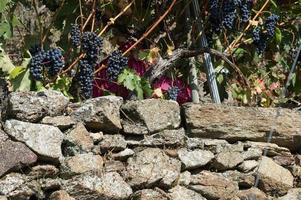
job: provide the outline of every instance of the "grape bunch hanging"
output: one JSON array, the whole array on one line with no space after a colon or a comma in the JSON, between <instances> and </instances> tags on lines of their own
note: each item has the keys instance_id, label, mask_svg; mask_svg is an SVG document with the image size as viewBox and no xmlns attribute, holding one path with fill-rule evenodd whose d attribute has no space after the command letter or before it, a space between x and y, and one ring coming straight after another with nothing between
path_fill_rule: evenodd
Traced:
<instances>
[{"instance_id":1,"label":"grape bunch hanging","mask_svg":"<svg viewBox=\"0 0 301 200\"><path fill-rule=\"evenodd\" d=\"M81 47L84 54L85 52L85 57L80 60L78 67L78 74L77 79L79 83L82 97L86 99L91 98L92 94L94 74L94 68L98 65L99 61L99 57L102 47L103 41L96 33L92 32L83 32L81 35L80 29L78 25L74 24L71 30L71 41L74 47ZM127 58L123 57L121 51L115 51L109 56L108 60L107 73L109 80L114 81L116 80L118 76L122 71L127 64Z\"/></svg>"},{"instance_id":2,"label":"grape bunch hanging","mask_svg":"<svg viewBox=\"0 0 301 200\"><path fill-rule=\"evenodd\" d=\"M261 54L265 51L267 44L268 41L274 36L275 32L276 25L278 20L279 20L279 16L274 14L270 15L265 21L264 25L260 26L258 26L254 29L252 34L253 38L254 45L256 46L256 51L260 54Z\"/></svg>"},{"instance_id":3,"label":"grape bunch hanging","mask_svg":"<svg viewBox=\"0 0 301 200\"><path fill-rule=\"evenodd\" d=\"M47 51L45 51L40 48L36 51L35 51L33 56L30 62L30 71L33 78L35 80L41 81L44 77L44 74L46 74L50 77L53 77L57 75L63 68L65 64L65 62L61 50L57 48L53 48Z\"/></svg>"},{"instance_id":4,"label":"grape bunch hanging","mask_svg":"<svg viewBox=\"0 0 301 200\"><path fill-rule=\"evenodd\" d=\"M211 31L214 33L218 34L223 30L233 30L235 26L234 25L236 21L238 21L243 24L247 22L248 22L253 4L252 0L223 0L225 1L217 0L209 0L209 19L211 26Z\"/></svg>"}]
</instances>

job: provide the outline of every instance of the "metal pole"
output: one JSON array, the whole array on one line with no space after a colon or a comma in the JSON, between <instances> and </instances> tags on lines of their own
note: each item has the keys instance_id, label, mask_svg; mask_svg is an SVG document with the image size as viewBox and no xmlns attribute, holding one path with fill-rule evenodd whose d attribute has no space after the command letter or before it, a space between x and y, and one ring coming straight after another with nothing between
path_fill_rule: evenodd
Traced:
<instances>
[{"instance_id":1,"label":"metal pole","mask_svg":"<svg viewBox=\"0 0 301 200\"><path fill-rule=\"evenodd\" d=\"M221 102L218 90L214 68L212 63L210 54L208 53L204 53L204 58L206 71L211 97L214 103L216 103L220 104ZM195 17L197 24L198 33L202 34L201 35L200 37L201 47L204 48L208 47L208 45L206 37L203 33L203 28L201 23L201 19L199 18L200 14L200 6L198 2L198 0L194 0L192 1L193 5L193 9Z\"/></svg>"}]
</instances>

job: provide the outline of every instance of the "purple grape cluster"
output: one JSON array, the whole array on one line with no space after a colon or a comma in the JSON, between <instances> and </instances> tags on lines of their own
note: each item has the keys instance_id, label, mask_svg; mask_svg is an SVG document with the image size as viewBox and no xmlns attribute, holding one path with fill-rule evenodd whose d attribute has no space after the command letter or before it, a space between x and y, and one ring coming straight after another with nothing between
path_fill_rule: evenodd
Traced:
<instances>
[{"instance_id":1,"label":"purple grape cluster","mask_svg":"<svg viewBox=\"0 0 301 200\"><path fill-rule=\"evenodd\" d=\"M107 70L106 72L108 77L110 81L114 81L117 80L118 76L122 71L128 63L128 59L122 55L121 51L117 50L118 51L114 51L110 56L108 60Z\"/></svg>"},{"instance_id":2,"label":"purple grape cluster","mask_svg":"<svg viewBox=\"0 0 301 200\"><path fill-rule=\"evenodd\" d=\"M30 62L30 71L32 76L34 80L42 80L43 78L43 73L45 67L48 71L48 75L52 77L57 75L64 66L65 63L63 57L61 50L57 48L54 48L47 51L42 50L35 54L32 58Z\"/></svg>"},{"instance_id":3,"label":"purple grape cluster","mask_svg":"<svg viewBox=\"0 0 301 200\"><path fill-rule=\"evenodd\" d=\"M274 36L275 30L276 25L278 20L279 20L279 16L274 14L273 14L267 18L264 25L265 25L266 34L268 38L270 38Z\"/></svg>"},{"instance_id":4,"label":"purple grape cluster","mask_svg":"<svg viewBox=\"0 0 301 200\"><path fill-rule=\"evenodd\" d=\"M253 5L253 1L251 0L223 0L225 1L219 0L209 0L209 20L211 24L211 29L213 32L218 34L224 28L229 30L233 30L234 28L234 24L240 13L240 20L244 23L248 21L251 14L251 9Z\"/></svg>"},{"instance_id":5,"label":"purple grape cluster","mask_svg":"<svg viewBox=\"0 0 301 200\"><path fill-rule=\"evenodd\" d=\"M223 4L223 19L222 23L225 28L228 29L233 29L234 22L237 16L237 12L236 8L239 4L240 2L236 0L225 0Z\"/></svg>"},{"instance_id":6,"label":"purple grape cluster","mask_svg":"<svg viewBox=\"0 0 301 200\"><path fill-rule=\"evenodd\" d=\"M81 37L81 33L80 28L78 24L71 24L70 37L71 35L71 42L74 47L76 47L80 46Z\"/></svg>"},{"instance_id":7,"label":"purple grape cluster","mask_svg":"<svg viewBox=\"0 0 301 200\"><path fill-rule=\"evenodd\" d=\"M43 79L43 68L42 64L45 58L44 53L45 52L41 50L40 52L33 54L35 55L31 58L30 65L30 72L34 80L39 80L39 81Z\"/></svg>"},{"instance_id":8,"label":"purple grape cluster","mask_svg":"<svg viewBox=\"0 0 301 200\"><path fill-rule=\"evenodd\" d=\"M57 48L53 48L55 49L50 49L49 51L45 52L45 60L47 64L46 65L48 69L48 73L50 76L54 76L57 75L64 66L65 63L63 57L61 50Z\"/></svg>"},{"instance_id":9,"label":"purple grape cluster","mask_svg":"<svg viewBox=\"0 0 301 200\"><path fill-rule=\"evenodd\" d=\"M167 92L168 93L168 97L171 101L172 100L176 101L180 90L179 87L175 86L171 87L170 87Z\"/></svg>"},{"instance_id":10,"label":"purple grape cluster","mask_svg":"<svg viewBox=\"0 0 301 200\"><path fill-rule=\"evenodd\" d=\"M83 51L87 54L88 57L94 61L97 61L97 59L99 55L102 45L102 39L99 37L93 32L84 32L82 38L82 47Z\"/></svg>"},{"instance_id":11,"label":"purple grape cluster","mask_svg":"<svg viewBox=\"0 0 301 200\"><path fill-rule=\"evenodd\" d=\"M94 69L97 63L100 52L102 45L102 39L99 37L93 32L84 32L82 36L81 44L83 50L86 54L85 58L80 61L79 66L79 71L78 78L81 90L82 96L86 99L90 98L92 95L93 81L93 77Z\"/></svg>"},{"instance_id":12,"label":"purple grape cluster","mask_svg":"<svg viewBox=\"0 0 301 200\"><path fill-rule=\"evenodd\" d=\"M261 29L259 28L261 27L256 27L253 31L252 33L253 41L256 47L256 51L260 54L261 54L265 51L266 47L266 38Z\"/></svg>"},{"instance_id":13,"label":"purple grape cluster","mask_svg":"<svg viewBox=\"0 0 301 200\"><path fill-rule=\"evenodd\" d=\"M253 5L253 1L251 0L246 0L240 4L240 8L241 18L242 23L244 23L248 22L249 18L251 14L251 10Z\"/></svg>"},{"instance_id":14,"label":"purple grape cluster","mask_svg":"<svg viewBox=\"0 0 301 200\"><path fill-rule=\"evenodd\" d=\"M221 31L222 27L220 12L219 4L219 0L209 0L209 11L210 13L209 18L213 32L218 33Z\"/></svg>"},{"instance_id":15,"label":"purple grape cluster","mask_svg":"<svg viewBox=\"0 0 301 200\"><path fill-rule=\"evenodd\" d=\"M81 59L79 63L79 73L78 78L81 90L81 95L86 99L90 98L92 96L93 82L94 65L87 59Z\"/></svg>"},{"instance_id":16,"label":"purple grape cluster","mask_svg":"<svg viewBox=\"0 0 301 200\"><path fill-rule=\"evenodd\" d=\"M257 26L253 31L253 41L256 47L256 51L260 54L261 54L265 51L267 44L268 40L269 40L274 36L275 32L275 28L278 20L279 20L279 16L274 14L273 14L267 18L264 24L264 31L262 26Z\"/></svg>"}]
</instances>

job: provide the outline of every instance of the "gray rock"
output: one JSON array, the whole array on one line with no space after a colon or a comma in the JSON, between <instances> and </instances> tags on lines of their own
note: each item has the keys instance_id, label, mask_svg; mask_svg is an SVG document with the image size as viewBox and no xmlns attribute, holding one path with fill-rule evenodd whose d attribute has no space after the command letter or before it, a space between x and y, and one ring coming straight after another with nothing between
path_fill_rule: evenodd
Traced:
<instances>
[{"instance_id":1,"label":"gray rock","mask_svg":"<svg viewBox=\"0 0 301 200\"><path fill-rule=\"evenodd\" d=\"M259 164L258 173L260 176L259 188L264 191L268 193L272 193L285 194L288 190L289 189L293 187L293 184L294 178L290 172L290 171L282 167L276 163L270 158L266 157L262 157L262 159L260 163Z\"/></svg>"},{"instance_id":2,"label":"gray rock","mask_svg":"<svg viewBox=\"0 0 301 200\"><path fill-rule=\"evenodd\" d=\"M252 159L256 160L260 158L262 154L262 150L258 148L254 147L251 147L247 149L247 151L242 152L242 156L244 160L252 160Z\"/></svg>"},{"instance_id":3,"label":"gray rock","mask_svg":"<svg viewBox=\"0 0 301 200\"><path fill-rule=\"evenodd\" d=\"M126 170L125 164L122 162L121 161L109 160L110 161L106 161L104 167L104 171L107 172L117 172L121 174L124 173L125 169Z\"/></svg>"},{"instance_id":4,"label":"gray rock","mask_svg":"<svg viewBox=\"0 0 301 200\"><path fill-rule=\"evenodd\" d=\"M49 200L74 200L74 198L70 197L68 193L64 190L58 190L60 191L56 191L51 194L49 198Z\"/></svg>"},{"instance_id":5,"label":"gray rock","mask_svg":"<svg viewBox=\"0 0 301 200\"><path fill-rule=\"evenodd\" d=\"M82 174L86 172L92 172L99 173L102 171L103 167L103 160L101 156L99 155L94 155L90 153L86 153L88 154L80 154L70 157L65 158L61 166L61 173L63 177L67 177L67 178L75 175Z\"/></svg>"},{"instance_id":6,"label":"gray rock","mask_svg":"<svg viewBox=\"0 0 301 200\"><path fill-rule=\"evenodd\" d=\"M42 159L46 159L52 161L58 161L59 158L62 157L61 146L63 139L63 133L56 127L50 126L48 125L36 124L14 120L7 120L5 123L5 129L7 134L19 141L23 142L37 154Z\"/></svg>"},{"instance_id":7,"label":"gray rock","mask_svg":"<svg viewBox=\"0 0 301 200\"><path fill-rule=\"evenodd\" d=\"M117 172L113 172L103 174L99 177L94 175L89 174L85 174L80 176L75 177L72 179L70 179L64 184L63 189L65 189L71 197L73 197L77 200L97 200L101 199L106 200L119 200L128 199L132 193L132 189L121 177Z\"/></svg>"},{"instance_id":8,"label":"gray rock","mask_svg":"<svg viewBox=\"0 0 301 200\"><path fill-rule=\"evenodd\" d=\"M72 126L76 124L76 122L69 116L57 116L53 117L47 116L42 119L41 123L50 125L58 127L59 129L63 131L67 129L72 127Z\"/></svg>"},{"instance_id":9,"label":"gray rock","mask_svg":"<svg viewBox=\"0 0 301 200\"><path fill-rule=\"evenodd\" d=\"M59 173L59 169L52 165L38 165L33 167L32 166L30 173L27 175L32 179L45 178L52 177L50 178L55 178L58 174Z\"/></svg>"},{"instance_id":10,"label":"gray rock","mask_svg":"<svg viewBox=\"0 0 301 200\"><path fill-rule=\"evenodd\" d=\"M64 139L65 147L64 152L72 151L70 153L66 153L67 155L70 154L72 154L71 155L85 152L89 152L92 150L94 143L93 145L93 140L89 133L86 129L84 125L80 123L79 122L73 130L72 130L66 135ZM74 150L71 151L70 148Z\"/></svg>"},{"instance_id":11,"label":"gray rock","mask_svg":"<svg viewBox=\"0 0 301 200\"><path fill-rule=\"evenodd\" d=\"M25 144L18 142L14 142L10 140L5 140L7 141L0 141L0 160L1 158L0 165L0 177L1 177L6 173L13 170L17 170L24 166L29 166L36 162L37 161L37 157L35 153L30 150Z\"/></svg>"},{"instance_id":12,"label":"gray rock","mask_svg":"<svg viewBox=\"0 0 301 200\"><path fill-rule=\"evenodd\" d=\"M182 127L181 129L175 130L164 130L154 134L150 135L145 135L144 139L138 143L142 146L159 147L172 147L183 146L185 142L185 131Z\"/></svg>"},{"instance_id":13,"label":"gray rock","mask_svg":"<svg viewBox=\"0 0 301 200\"><path fill-rule=\"evenodd\" d=\"M219 170L226 170L231 169L235 167L239 164L243 162L244 161L242 156L240 152L232 151L225 151L216 155L216 157L212 165L215 168Z\"/></svg>"},{"instance_id":14,"label":"gray rock","mask_svg":"<svg viewBox=\"0 0 301 200\"><path fill-rule=\"evenodd\" d=\"M30 199L30 197L34 195L39 195L42 199L44 195L38 182L34 180L27 182L28 181L25 175L24 175L13 173L7 175L0 180L0 195L4 195L10 199Z\"/></svg>"},{"instance_id":15,"label":"gray rock","mask_svg":"<svg viewBox=\"0 0 301 200\"><path fill-rule=\"evenodd\" d=\"M236 170L230 170L221 174L221 175L230 180L238 184L240 188L250 188L254 186L255 182L255 178L254 173L242 173Z\"/></svg>"},{"instance_id":16,"label":"gray rock","mask_svg":"<svg viewBox=\"0 0 301 200\"><path fill-rule=\"evenodd\" d=\"M240 190L237 195L241 200L268 200L268 198L266 194L257 188L249 188L251 189L244 190Z\"/></svg>"},{"instance_id":17,"label":"gray rock","mask_svg":"<svg viewBox=\"0 0 301 200\"><path fill-rule=\"evenodd\" d=\"M71 113L71 117L79 121L84 122L87 128L90 129L112 133L116 133L122 128L121 125L120 114L119 109L121 105L123 100L121 97L111 96L103 96L105 97L100 97L87 100L79 108L75 110Z\"/></svg>"},{"instance_id":18,"label":"gray rock","mask_svg":"<svg viewBox=\"0 0 301 200\"><path fill-rule=\"evenodd\" d=\"M225 139L231 143L244 140L255 141L261 142L266 141L266 135L270 130L274 123L275 119L271 117L277 112L276 108L268 108L227 106L215 104L196 104L191 103L183 105L183 114L185 118L187 130L188 130L189 134L195 137L208 138L215 139L213 138ZM301 113L290 109L281 109L281 114L278 119L281 124L282 125L277 127L277 135L273 135L273 142L281 146L289 148L290 150L297 151L301 146L301 137L300 133L301 127ZM294 119L294 126L292 126L292 119Z\"/></svg>"},{"instance_id":19,"label":"gray rock","mask_svg":"<svg viewBox=\"0 0 301 200\"><path fill-rule=\"evenodd\" d=\"M162 191L158 191L150 189L145 189L135 192L131 197L131 199L138 200L170 200L169 196L164 192Z\"/></svg>"},{"instance_id":20,"label":"gray rock","mask_svg":"<svg viewBox=\"0 0 301 200\"><path fill-rule=\"evenodd\" d=\"M52 116L61 115L65 110L69 102L68 98L61 93L57 91L49 90L38 92L14 92L10 94L9 103L9 109L8 113L14 118L22 121L35 122L40 120L46 116Z\"/></svg>"},{"instance_id":21,"label":"gray rock","mask_svg":"<svg viewBox=\"0 0 301 200\"><path fill-rule=\"evenodd\" d=\"M278 198L278 200L300 200L301 198L301 188L293 188L289 190L288 190L287 194L283 196Z\"/></svg>"},{"instance_id":22,"label":"gray rock","mask_svg":"<svg viewBox=\"0 0 301 200\"><path fill-rule=\"evenodd\" d=\"M272 143L258 142L254 142L248 141L244 143L244 148L255 148L259 149L263 152L266 148L267 150L267 156L271 157L276 156L290 156L291 154L290 150L287 148L278 146L277 144Z\"/></svg>"},{"instance_id":23,"label":"gray rock","mask_svg":"<svg viewBox=\"0 0 301 200\"><path fill-rule=\"evenodd\" d=\"M90 135L92 139L94 144L98 144L103 138L103 132L99 132L95 133L90 133Z\"/></svg>"},{"instance_id":24,"label":"gray rock","mask_svg":"<svg viewBox=\"0 0 301 200\"><path fill-rule=\"evenodd\" d=\"M178 153L179 158L184 165L184 168L187 169L195 169L203 166L207 164L214 158L214 154L209 151L203 150L196 150L188 151L187 149L183 148L179 150Z\"/></svg>"},{"instance_id":25,"label":"gray rock","mask_svg":"<svg viewBox=\"0 0 301 200\"><path fill-rule=\"evenodd\" d=\"M131 186L136 188L140 188L145 186L148 187L153 185L158 182L163 187L170 187L178 178L180 174L181 166L181 162L175 159L168 157L164 152L164 151L157 148L148 148L137 153L132 157L128 159L126 179Z\"/></svg>"},{"instance_id":26,"label":"gray rock","mask_svg":"<svg viewBox=\"0 0 301 200\"><path fill-rule=\"evenodd\" d=\"M179 127L181 122L180 113L180 108L177 102L173 101L169 101L157 99L147 99L140 101L129 101L124 104L121 108L124 116L122 122L125 133L136 134L145 134L157 132L161 131L165 129L175 129Z\"/></svg>"},{"instance_id":27,"label":"gray rock","mask_svg":"<svg viewBox=\"0 0 301 200\"><path fill-rule=\"evenodd\" d=\"M133 150L129 149L124 149L124 150L115 154L113 154L113 158L119 160L125 160L134 155L135 152Z\"/></svg>"},{"instance_id":28,"label":"gray rock","mask_svg":"<svg viewBox=\"0 0 301 200\"><path fill-rule=\"evenodd\" d=\"M285 156L281 155L277 155L279 156L274 156L273 159L276 163L284 167L286 167L293 166L295 163L295 159L293 155L289 155Z\"/></svg>"},{"instance_id":29,"label":"gray rock","mask_svg":"<svg viewBox=\"0 0 301 200\"><path fill-rule=\"evenodd\" d=\"M180 176L178 183L179 185L188 186L190 184L191 180L191 173L189 171L185 171L181 173Z\"/></svg>"},{"instance_id":30,"label":"gray rock","mask_svg":"<svg viewBox=\"0 0 301 200\"><path fill-rule=\"evenodd\" d=\"M0 130L0 142L3 142L9 139L8 135L1 129Z\"/></svg>"},{"instance_id":31,"label":"gray rock","mask_svg":"<svg viewBox=\"0 0 301 200\"><path fill-rule=\"evenodd\" d=\"M258 162L255 160L247 160L245 161L238 166L238 169L243 172L249 172L256 168L258 166Z\"/></svg>"},{"instance_id":32,"label":"gray rock","mask_svg":"<svg viewBox=\"0 0 301 200\"><path fill-rule=\"evenodd\" d=\"M13 173L6 175L4 178L0 179L0 195L2 195L9 196L11 192L15 191L16 189L20 187L26 183L26 179L25 175L23 175L16 173Z\"/></svg>"},{"instance_id":33,"label":"gray rock","mask_svg":"<svg viewBox=\"0 0 301 200\"><path fill-rule=\"evenodd\" d=\"M126 140L125 140L123 135L117 134L113 134L115 135L105 135L103 136L103 140L99 143L100 149L105 152L106 151L121 151L125 149L126 149L127 144Z\"/></svg>"},{"instance_id":34,"label":"gray rock","mask_svg":"<svg viewBox=\"0 0 301 200\"><path fill-rule=\"evenodd\" d=\"M207 200L202 195L192 190L190 190L184 187L180 186L177 186L169 190L169 195L170 195L172 200L184 200L182 199L189 200Z\"/></svg>"},{"instance_id":35,"label":"gray rock","mask_svg":"<svg viewBox=\"0 0 301 200\"><path fill-rule=\"evenodd\" d=\"M193 190L199 193L204 197L208 199L231 199L235 196L238 191L238 187L237 183L233 182L230 180L224 177L219 174L203 170L203 171L195 175L191 175L191 182L188 188Z\"/></svg>"}]
</instances>

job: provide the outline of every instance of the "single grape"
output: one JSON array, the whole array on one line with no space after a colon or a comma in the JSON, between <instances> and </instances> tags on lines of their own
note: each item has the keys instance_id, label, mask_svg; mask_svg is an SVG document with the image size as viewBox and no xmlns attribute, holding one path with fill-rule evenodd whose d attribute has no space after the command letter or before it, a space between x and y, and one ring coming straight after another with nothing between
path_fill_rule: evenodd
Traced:
<instances>
[{"instance_id":1,"label":"single grape","mask_svg":"<svg viewBox=\"0 0 301 200\"><path fill-rule=\"evenodd\" d=\"M115 81L118 77L118 76L122 71L128 63L128 59L122 55L121 51L117 50L118 51L114 51L109 58L108 61L107 71L106 72L108 77L110 81Z\"/></svg>"}]
</instances>

